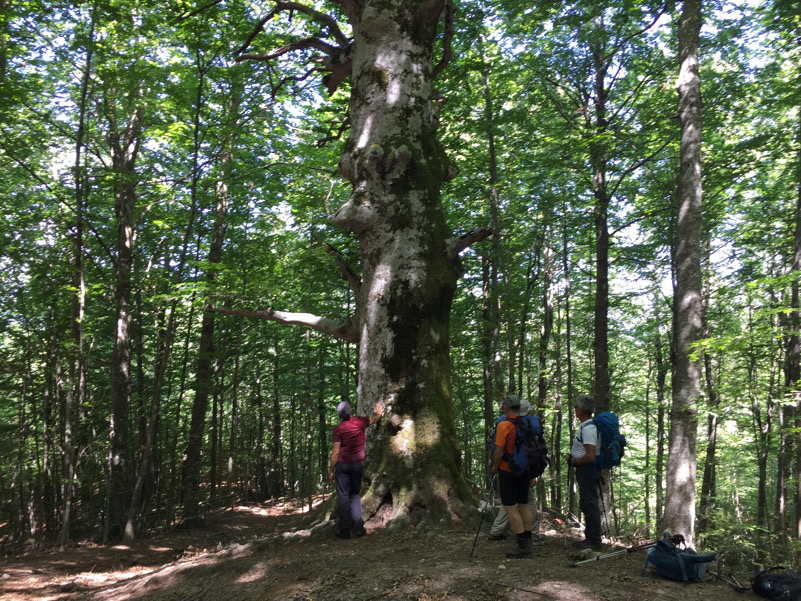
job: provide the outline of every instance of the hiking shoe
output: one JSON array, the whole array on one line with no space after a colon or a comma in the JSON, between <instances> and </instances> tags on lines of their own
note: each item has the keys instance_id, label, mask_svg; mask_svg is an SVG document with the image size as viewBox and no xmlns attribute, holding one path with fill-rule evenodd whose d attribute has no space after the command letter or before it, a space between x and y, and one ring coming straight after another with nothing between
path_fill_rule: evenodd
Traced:
<instances>
[{"instance_id":1,"label":"hiking shoe","mask_svg":"<svg viewBox=\"0 0 801 601\"><path fill-rule=\"evenodd\" d=\"M360 526L351 530L351 535L355 537L360 537L365 535L366 533L366 529L364 526Z\"/></svg>"},{"instance_id":2,"label":"hiking shoe","mask_svg":"<svg viewBox=\"0 0 801 601\"><path fill-rule=\"evenodd\" d=\"M351 533L348 531L341 531L338 526L334 528L334 533L336 537L343 539L348 539L351 537Z\"/></svg>"},{"instance_id":3,"label":"hiking shoe","mask_svg":"<svg viewBox=\"0 0 801 601\"><path fill-rule=\"evenodd\" d=\"M517 545L505 554L508 559L518 559L529 558L533 556L533 549L532 542L530 538L525 539L517 538Z\"/></svg>"},{"instance_id":4,"label":"hiking shoe","mask_svg":"<svg viewBox=\"0 0 801 601\"><path fill-rule=\"evenodd\" d=\"M603 551L603 545L600 543L592 543L584 539L585 540L575 541L572 546L575 548L580 550L591 549L592 551L599 552Z\"/></svg>"},{"instance_id":5,"label":"hiking shoe","mask_svg":"<svg viewBox=\"0 0 801 601\"><path fill-rule=\"evenodd\" d=\"M500 534L492 535L492 534L488 536L488 540L496 541L505 540L509 537L506 534L502 533Z\"/></svg>"}]
</instances>

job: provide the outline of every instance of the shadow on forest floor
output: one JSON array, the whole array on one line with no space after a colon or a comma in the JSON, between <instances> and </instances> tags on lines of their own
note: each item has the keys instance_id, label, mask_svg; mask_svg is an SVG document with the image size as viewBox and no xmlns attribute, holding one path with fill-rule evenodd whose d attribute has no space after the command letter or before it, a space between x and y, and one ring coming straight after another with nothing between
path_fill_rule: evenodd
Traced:
<instances>
[{"instance_id":1,"label":"shadow on forest floor","mask_svg":"<svg viewBox=\"0 0 801 601\"><path fill-rule=\"evenodd\" d=\"M716 601L731 601L733 588L714 579L715 563L701 582L685 585L643 572L644 550L573 567L572 538L553 529L545 532L544 541L536 545L534 559L508 560L504 557L512 541L487 541L489 526L486 520L477 540L476 525L457 524L445 532L427 533L411 531L402 536L392 536L381 530L371 530L362 538L347 540L335 539L330 521L309 528L299 507L283 501L254 506L242 506L207 517L206 528L157 533L130 546L106 546L83 542L61 553L57 549L31 550L20 556L6 559L0 566L0 598L6 601L151 600L265 601L338 600L372 601L380 599L430 601L518 601L534 599L548 601L623 601L669 599ZM745 592L743 598L758 599L752 592ZM747 585L747 575L736 576Z\"/></svg>"}]
</instances>

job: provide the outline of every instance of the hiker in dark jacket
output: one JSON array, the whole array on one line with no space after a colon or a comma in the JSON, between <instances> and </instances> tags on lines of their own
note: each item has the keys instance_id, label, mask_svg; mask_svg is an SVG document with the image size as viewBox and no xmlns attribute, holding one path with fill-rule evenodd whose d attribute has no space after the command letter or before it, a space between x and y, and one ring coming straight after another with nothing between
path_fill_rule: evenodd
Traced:
<instances>
[{"instance_id":1,"label":"hiker in dark jacket","mask_svg":"<svg viewBox=\"0 0 801 601\"><path fill-rule=\"evenodd\" d=\"M520 477L512 471L506 458L514 453L516 434L515 420L518 418L521 401L516 395L507 395L503 401L506 420L498 422L492 468L493 473L497 473L502 504L512 530L516 536L516 546L506 553L507 558L526 558L533 556L532 537L532 514L528 505L530 480L527 470Z\"/></svg>"},{"instance_id":2,"label":"hiker in dark jacket","mask_svg":"<svg viewBox=\"0 0 801 601\"><path fill-rule=\"evenodd\" d=\"M568 466L576 468L576 479L579 489L579 504L585 520L585 539L578 542L578 546L584 548L588 547L596 551L602 550L601 531L601 521L599 505L599 494L601 475L600 471L595 462L595 458L600 448L600 442L596 426L592 420L595 408L594 398L589 395L583 394L578 396L575 402L575 415L580 423L576 437L573 441L570 452L566 458Z\"/></svg>"},{"instance_id":3,"label":"hiker in dark jacket","mask_svg":"<svg viewBox=\"0 0 801 601\"><path fill-rule=\"evenodd\" d=\"M329 481L335 482L338 496L337 502L338 522L335 532L336 536L347 539L352 536L363 536L366 532L363 521L360 491L364 467L365 451L365 429L381 420L384 404L379 401L376 405L373 415L369 418L361 416L352 416L351 405L346 401L341 401L337 407L337 413L342 421L333 429L333 441L330 465Z\"/></svg>"}]
</instances>

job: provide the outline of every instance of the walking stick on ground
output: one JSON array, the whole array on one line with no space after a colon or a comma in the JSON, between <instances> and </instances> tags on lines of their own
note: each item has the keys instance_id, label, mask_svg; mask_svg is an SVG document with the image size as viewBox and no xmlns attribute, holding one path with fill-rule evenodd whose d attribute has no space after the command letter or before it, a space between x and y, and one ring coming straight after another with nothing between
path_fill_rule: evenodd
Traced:
<instances>
[{"instance_id":1,"label":"walking stick on ground","mask_svg":"<svg viewBox=\"0 0 801 601\"><path fill-rule=\"evenodd\" d=\"M488 500L487 499L489 495L484 496L485 507L481 511L481 516L478 528L475 536L473 545L471 549L469 560L472 560L472 558L477 541L480 531L481 527L483 523L484 510L488 504ZM497 477L497 473L496 473L490 483L490 490L494 490L494 482Z\"/></svg>"},{"instance_id":2,"label":"walking stick on ground","mask_svg":"<svg viewBox=\"0 0 801 601\"><path fill-rule=\"evenodd\" d=\"M582 564L598 561L635 552L643 549L650 548L656 545L659 540L650 539L641 542L635 546L608 553L598 555L588 559L571 563L568 567L575 567ZM684 537L680 533L666 539L677 545L684 542Z\"/></svg>"}]
</instances>

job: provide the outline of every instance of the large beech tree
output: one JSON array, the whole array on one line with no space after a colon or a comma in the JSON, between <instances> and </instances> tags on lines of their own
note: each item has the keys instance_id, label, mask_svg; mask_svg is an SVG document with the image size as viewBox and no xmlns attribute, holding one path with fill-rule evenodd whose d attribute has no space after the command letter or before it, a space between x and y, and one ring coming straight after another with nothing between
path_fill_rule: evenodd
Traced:
<instances>
[{"instance_id":1,"label":"large beech tree","mask_svg":"<svg viewBox=\"0 0 801 601\"><path fill-rule=\"evenodd\" d=\"M449 330L451 304L460 273L459 252L490 233L485 230L454 236L445 219L441 199L441 185L458 172L445 154L437 136L437 117L440 101L432 82L449 60L453 10L451 0L338 0L353 32L349 40L332 17L294 2L278 2L262 26L276 15L298 13L327 32L329 39L304 38L268 54L241 54L240 58L270 61L290 51L314 49L325 54L325 84L331 93L350 76L349 136L339 162L339 173L353 185L350 197L333 216L334 225L351 230L359 241L361 276L332 251L357 297L355 312L345 323L312 315L271 311L238 313L304 325L359 344L358 414L367 414L378 400L387 403L386 414L370 452L374 476L362 504L371 515L384 503L393 509L386 514L395 527L424 520L434 522L464 513L463 500L470 498L460 467L451 397Z\"/></svg>"}]
</instances>

